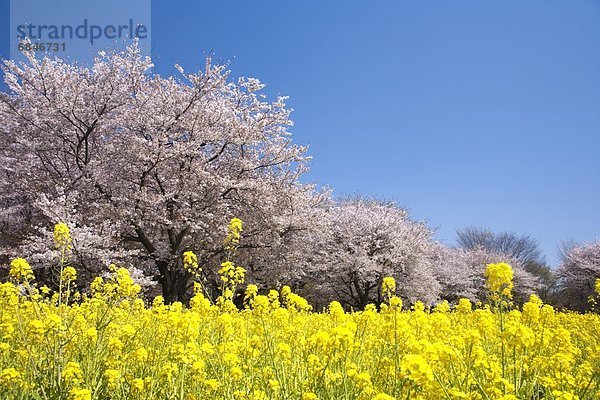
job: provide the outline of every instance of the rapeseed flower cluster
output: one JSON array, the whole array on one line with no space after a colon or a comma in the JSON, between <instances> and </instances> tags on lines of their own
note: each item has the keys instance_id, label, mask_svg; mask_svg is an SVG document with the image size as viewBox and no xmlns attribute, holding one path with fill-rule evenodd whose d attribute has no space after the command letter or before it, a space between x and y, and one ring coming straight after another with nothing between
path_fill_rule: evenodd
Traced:
<instances>
[{"instance_id":1,"label":"rapeseed flower cluster","mask_svg":"<svg viewBox=\"0 0 600 400\"><path fill-rule=\"evenodd\" d=\"M243 284L244 282L246 270L242 267L236 266L230 261L226 261L221 264L221 268L218 272L221 280L224 284L229 285L236 285Z\"/></svg>"},{"instance_id":2,"label":"rapeseed flower cluster","mask_svg":"<svg viewBox=\"0 0 600 400\"><path fill-rule=\"evenodd\" d=\"M11 261L10 265L9 276L16 280L17 282L33 280L34 276L32 269L28 262L23 258L16 258Z\"/></svg>"},{"instance_id":3,"label":"rapeseed flower cluster","mask_svg":"<svg viewBox=\"0 0 600 400\"><path fill-rule=\"evenodd\" d=\"M233 218L230 222L227 229L227 235L225 240L225 244L226 248L232 250L236 249L239 244L241 238L242 226L242 221L238 218Z\"/></svg>"},{"instance_id":4,"label":"rapeseed flower cluster","mask_svg":"<svg viewBox=\"0 0 600 400\"><path fill-rule=\"evenodd\" d=\"M201 268L199 267L197 255L193 252L191 251L187 251L183 253L183 265L185 270L194 275L198 275L201 271Z\"/></svg>"},{"instance_id":5,"label":"rapeseed flower cluster","mask_svg":"<svg viewBox=\"0 0 600 400\"><path fill-rule=\"evenodd\" d=\"M247 284L241 310L234 305L231 281L240 286L244 280L236 276L233 263L221 273L229 278L219 301L211 303L198 285L188 307L178 302L167 305L160 295L149 305L139 297L140 288L132 280L127 269L112 266L109 278L95 278L88 294L82 294L77 301L61 302L60 297L35 288L31 270L21 261L11 263L11 282L0 284L0 399L55 399L78 400L105 399L197 399L267 400L274 399L319 400L469 399L478 400L540 399L600 399L600 315L558 312L534 295L522 308L475 305L463 298L455 305L443 302L431 308L418 301L409 311L396 294L392 278L381 281L386 300L379 309L371 304L363 311L348 312L335 300L323 312L313 312L308 302L285 285L278 291ZM505 297L512 286L512 271L508 265L491 265L486 275L491 293ZM65 281L76 278L67 266L62 270ZM18 290L25 278L30 291ZM195 258L188 254L183 263L193 264Z\"/></svg>"},{"instance_id":6,"label":"rapeseed flower cluster","mask_svg":"<svg viewBox=\"0 0 600 400\"><path fill-rule=\"evenodd\" d=\"M496 264L488 264L485 273L486 285L492 297L496 299L512 299L513 279L513 271L509 264L503 263L498 263Z\"/></svg>"},{"instance_id":7,"label":"rapeseed flower cluster","mask_svg":"<svg viewBox=\"0 0 600 400\"><path fill-rule=\"evenodd\" d=\"M382 292L386 298L388 298L395 294L396 288L396 283L393 277L384 277L382 281Z\"/></svg>"},{"instance_id":8,"label":"rapeseed flower cluster","mask_svg":"<svg viewBox=\"0 0 600 400\"><path fill-rule=\"evenodd\" d=\"M54 238L54 242L57 249L67 250L71 248L72 239L71 239L69 227L64 223L59 223L55 225L53 233Z\"/></svg>"}]
</instances>

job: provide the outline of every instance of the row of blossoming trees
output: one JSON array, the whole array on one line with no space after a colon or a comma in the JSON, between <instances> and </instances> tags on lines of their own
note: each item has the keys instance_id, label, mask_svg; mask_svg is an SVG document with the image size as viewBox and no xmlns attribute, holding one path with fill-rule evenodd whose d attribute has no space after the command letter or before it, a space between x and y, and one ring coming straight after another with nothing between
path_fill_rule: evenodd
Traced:
<instances>
[{"instance_id":1,"label":"row of blossoming trees","mask_svg":"<svg viewBox=\"0 0 600 400\"><path fill-rule=\"evenodd\" d=\"M356 309L381 300L380 284L383 276L395 276L402 296L409 301L419 299L432 303L440 299L481 299L484 291L483 271L487 263L506 261L515 266L515 296L522 299L540 288L540 281L518 261L507 255L480 248L463 250L446 247L432 240L433 231L423 223L410 220L406 211L389 202L360 198L333 200L330 192L298 181L307 168L307 148L293 143L288 129L292 124L284 96L268 103L258 80L241 78L234 83L224 65L213 64L209 58L203 71L189 74L177 65L180 76L165 78L151 72L152 64L135 45L120 53L100 53L91 67L70 64L60 59L37 59L29 53L27 63L4 62L3 69L8 91L0 94L0 198L3 205L0 242L4 257L27 256L41 280L56 285L56 265L60 264L61 253L49 248L54 223L67 222L73 239L69 257L83 286L113 263L126 266L145 287L158 286L167 301L187 300L194 282L202 282L206 291L219 291L218 271L231 256L224 229L234 215L245 222L242 240L236 245L235 264L244 266L249 280L266 288L292 283L318 307L335 298ZM600 271L598 243L574 249L561 270L566 293L574 299L570 304L582 309ZM187 267L184 254L192 250L201 269L194 271Z\"/></svg>"}]
</instances>

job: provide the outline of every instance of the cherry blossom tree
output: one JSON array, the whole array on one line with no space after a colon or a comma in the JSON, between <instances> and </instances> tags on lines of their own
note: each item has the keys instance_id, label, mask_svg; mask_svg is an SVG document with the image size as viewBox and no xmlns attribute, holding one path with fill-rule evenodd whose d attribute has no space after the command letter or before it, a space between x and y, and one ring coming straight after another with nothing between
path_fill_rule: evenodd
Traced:
<instances>
[{"instance_id":1,"label":"cherry blossom tree","mask_svg":"<svg viewBox=\"0 0 600 400\"><path fill-rule=\"evenodd\" d=\"M522 302L527 300L530 294L539 292L541 285L539 279L527 271L525 263L513 257L481 247L475 247L468 249L447 247L438 243L433 249L431 257L436 277L441 285L441 298L451 302L455 302L462 297L475 301L484 301L487 297L484 275L487 264L503 262L507 263L513 267L514 277L514 297L517 302Z\"/></svg>"},{"instance_id":2,"label":"cherry blossom tree","mask_svg":"<svg viewBox=\"0 0 600 400\"><path fill-rule=\"evenodd\" d=\"M441 290L440 297L451 302L455 302L461 298L467 298L473 301L477 301L482 299L482 291L484 284L483 272L485 269L486 258L483 251L479 250L467 250L447 247L437 242L432 251L430 257L430 261L434 267L435 275L441 285Z\"/></svg>"},{"instance_id":3,"label":"cherry blossom tree","mask_svg":"<svg viewBox=\"0 0 600 400\"><path fill-rule=\"evenodd\" d=\"M359 197L341 200L331 208L329 215L330 226L328 231L323 231L320 248L313 251L312 269L308 265L307 274L312 280L313 290L320 294L316 297L341 299L346 305L358 309L364 308L369 302L381 302L380 286L383 277L388 276L396 278L399 295L411 301L421 300L432 302L437 299L439 287L430 265L419 261L427 256L433 232L423 223L410 220L407 211L390 202Z\"/></svg>"},{"instance_id":4,"label":"cherry blossom tree","mask_svg":"<svg viewBox=\"0 0 600 400\"><path fill-rule=\"evenodd\" d=\"M559 299L560 305L576 310L582 311L589 309L588 297L594 293L594 286L596 279L600 279L600 241L596 240L595 242L571 246L565 255L563 260L558 269L559 283Z\"/></svg>"},{"instance_id":5,"label":"cherry blossom tree","mask_svg":"<svg viewBox=\"0 0 600 400\"><path fill-rule=\"evenodd\" d=\"M179 77L162 77L152 72L152 62L134 45L119 53L100 53L90 68L58 59L38 59L29 53L27 64L4 60L3 68L9 91L0 95L0 129L4 139L0 148L1 166L0 192L3 199L18 198L22 200L9 211L15 222L4 228L8 232L24 220L18 213L43 216L32 221L36 230L50 229L52 222L64 221L72 227L74 239L78 240L80 263L93 270L114 257L131 258L148 274L158 277L166 301L185 300L192 275L181 266L181 254L188 250L197 251L204 275L211 276L223 253L223 240L227 223L234 216L244 220L243 249L246 253L275 246L285 247L295 234L311 229L317 205L327 200L328 192L318 192L313 186L300 184L298 178L307 168L307 148L293 143L289 129L292 124L284 96L269 103L261 91L264 85L254 78L241 78L234 83L225 67L207 60L205 70L189 74L178 66Z\"/></svg>"},{"instance_id":6,"label":"cherry blossom tree","mask_svg":"<svg viewBox=\"0 0 600 400\"><path fill-rule=\"evenodd\" d=\"M3 68L8 91L0 94L0 197L3 207L0 229L0 251L6 256L27 256L39 270L58 261L58 252L51 247L53 223L68 223L73 241L71 263L78 267L81 280L101 274L110 262L129 266L141 284L156 279L167 302L186 301L193 278L207 280L206 287L216 287L216 273L226 253L224 242L228 221L235 216L243 221L242 239L237 248L234 262L247 268L247 280L269 288L291 283L316 304L338 297L349 307L362 308L369 302L380 302L380 284L384 275L396 278L398 294L409 303L418 300L434 304L438 299L481 298L485 263L507 261L515 267L515 290L523 295L536 288L536 281L515 258L481 248L465 250L448 249L432 241L433 231L422 222L410 220L407 211L390 202L358 197L333 201L329 190L319 190L298 180L308 167L307 148L292 142L290 112L283 96L269 102L262 90L265 86L254 78L241 78L234 82L225 67L208 59L204 70L190 74L177 65L178 77L163 77L152 72L152 62L134 45L121 52L99 54L90 68L58 59L36 58L30 52L27 63L4 61ZM182 254L188 250L197 253L201 272L187 270L182 263Z\"/></svg>"}]
</instances>

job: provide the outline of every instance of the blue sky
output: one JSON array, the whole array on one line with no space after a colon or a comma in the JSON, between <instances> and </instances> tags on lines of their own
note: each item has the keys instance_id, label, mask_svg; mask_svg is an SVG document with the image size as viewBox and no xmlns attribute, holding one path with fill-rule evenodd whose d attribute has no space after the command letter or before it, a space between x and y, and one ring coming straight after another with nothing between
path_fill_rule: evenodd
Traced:
<instances>
[{"instance_id":1,"label":"blue sky","mask_svg":"<svg viewBox=\"0 0 600 400\"><path fill-rule=\"evenodd\" d=\"M304 180L333 187L336 195L358 193L392 199L409 208L416 219L427 219L441 241L453 245L456 228L473 225L524 233L540 240L549 264L557 264L556 249L561 240L592 241L600 235L600 1L488 1L484 0L462 1L294 1L178 1L152 1L152 51L158 73L173 74L175 61L189 69L201 68L206 53L213 51L216 57L229 62L233 75L254 76L266 82L268 95L290 95L296 141L311 145L312 169ZM0 56L8 56L8 25L1 23ZM2 0L1 17L7 22L8 0Z\"/></svg>"}]
</instances>

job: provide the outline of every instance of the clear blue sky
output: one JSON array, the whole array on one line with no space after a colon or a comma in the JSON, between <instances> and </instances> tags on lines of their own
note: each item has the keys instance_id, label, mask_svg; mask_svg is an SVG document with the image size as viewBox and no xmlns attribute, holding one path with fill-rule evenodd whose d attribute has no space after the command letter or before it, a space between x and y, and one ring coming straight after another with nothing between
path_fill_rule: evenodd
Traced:
<instances>
[{"instance_id":1,"label":"clear blue sky","mask_svg":"<svg viewBox=\"0 0 600 400\"><path fill-rule=\"evenodd\" d=\"M310 146L313 168L304 180L332 186L338 195L357 192L392 199L409 208L416 219L427 219L441 241L453 245L456 228L475 225L529 234L541 242L550 265L557 262L556 249L561 240L591 241L600 236L600 1L485 1L399 1L197 1L152 1L153 58L160 74L176 73L172 66L176 61L188 69L199 69L207 52L214 51L217 58L231 61L232 74L256 77L268 84L267 93L289 95L293 112L295 139ZM0 55L7 56L8 25L3 22ZM8 0L3 0L2 18L6 21Z\"/></svg>"}]
</instances>

